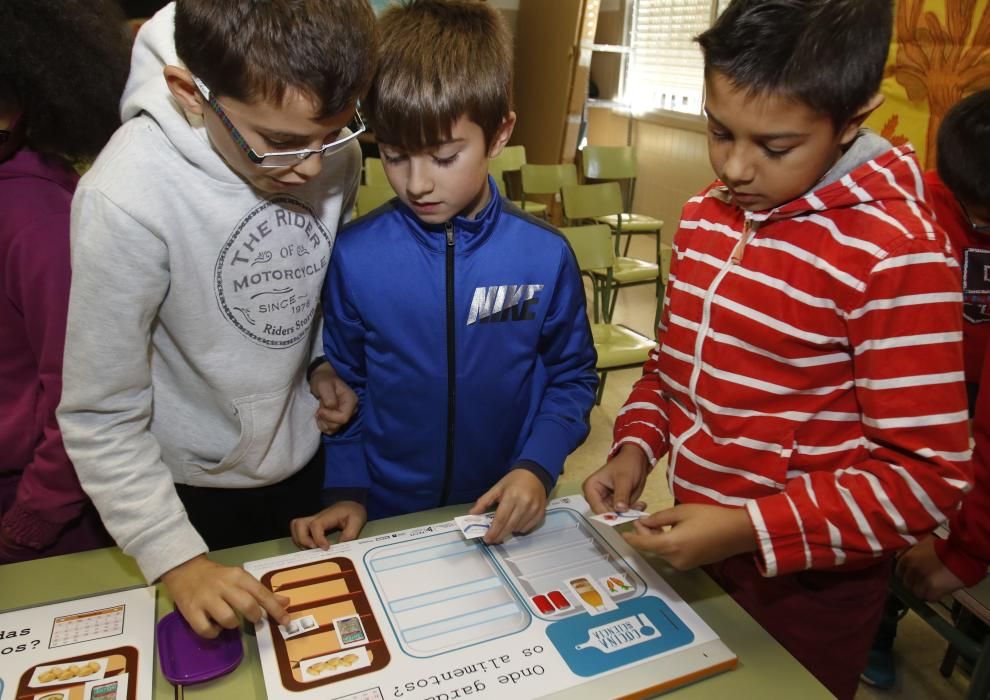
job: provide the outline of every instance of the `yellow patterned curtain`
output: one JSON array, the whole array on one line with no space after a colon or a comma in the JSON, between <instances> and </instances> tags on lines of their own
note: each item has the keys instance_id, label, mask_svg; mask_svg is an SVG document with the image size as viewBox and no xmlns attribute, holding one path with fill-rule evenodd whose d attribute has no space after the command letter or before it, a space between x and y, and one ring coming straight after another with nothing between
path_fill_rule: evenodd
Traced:
<instances>
[{"instance_id":1,"label":"yellow patterned curtain","mask_svg":"<svg viewBox=\"0 0 990 700\"><path fill-rule=\"evenodd\" d=\"M917 150L919 159L925 168L934 168L936 134L945 112L963 97L980 90L990 88L990 0L897 0L894 35L882 90L887 99L867 123L897 145L909 140Z\"/></svg>"}]
</instances>

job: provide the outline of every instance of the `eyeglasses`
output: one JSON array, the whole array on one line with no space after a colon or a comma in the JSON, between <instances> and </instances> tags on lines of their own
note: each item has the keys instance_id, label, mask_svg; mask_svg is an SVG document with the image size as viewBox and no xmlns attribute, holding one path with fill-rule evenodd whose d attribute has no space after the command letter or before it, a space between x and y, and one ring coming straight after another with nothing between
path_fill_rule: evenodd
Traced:
<instances>
[{"instance_id":1,"label":"eyeglasses","mask_svg":"<svg viewBox=\"0 0 990 700\"><path fill-rule=\"evenodd\" d=\"M967 221L974 232L982 234L990 234L990 224L976 224L962 200L957 198L957 201L962 210Z\"/></svg>"},{"instance_id":2,"label":"eyeglasses","mask_svg":"<svg viewBox=\"0 0 990 700\"><path fill-rule=\"evenodd\" d=\"M192 76L194 82L208 104L217 115L236 143L245 153L252 163L265 168L281 168L295 165L315 154L326 157L341 150L345 145L367 130L359 111L355 110L354 116L347 126L351 133L322 146L318 149L306 149L258 154L246 141L233 124L209 89L199 78Z\"/></svg>"}]
</instances>

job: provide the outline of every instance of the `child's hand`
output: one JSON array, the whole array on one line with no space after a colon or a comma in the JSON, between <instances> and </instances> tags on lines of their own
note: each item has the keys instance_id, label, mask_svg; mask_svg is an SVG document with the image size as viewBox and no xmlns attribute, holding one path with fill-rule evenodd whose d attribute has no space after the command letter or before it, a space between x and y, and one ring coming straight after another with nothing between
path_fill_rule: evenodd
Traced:
<instances>
[{"instance_id":1,"label":"child's hand","mask_svg":"<svg viewBox=\"0 0 990 700\"><path fill-rule=\"evenodd\" d=\"M356 394L336 373L329 362L324 362L313 371L310 377L310 391L320 401L320 405L315 415L318 429L325 434L333 434L342 428L352 417L356 409L358 401Z\"/></svg>"},{"instance_id":2,"label":"child's hand","mask_svg":"<svg viewBox=\"0 0 990 700\"><path fill-rule=\"evenodd\" d=\"M364 506L354 501L340 501L312 516L293 519L290 526L292 538L295 544L301 548L313 548L318 547L324 550L329 549L330 544L326 537L326 531L340 529L339 543L356 539L367 520L367 513Z\"/></svg>"},{"instance_id":3,"label":"child's hand","mask_svg":"<svg viewBox=\"0 0 990 700\"><path fill-rule=\"evenodd\" d=\"M905 552L897 561L896 573L902 580L906 588L915 596L925 601L935 601L946 595L966 586L955 574L944 565L935 552L934 545L935 540L933 536L929 536Z\"/></svg>"},{"instance_id":4,"label":"child's hand","mask_svg":"<svg viewBox=\"0 0 990 700\"><path fill-rule=\"evenodd\" d=\"M215 638L223 628L234 629L239 626L238 612L253 623L259 621L265 613L280 624L288 624L290 617L285 607L290 599L276 595L242 568L225 566L212 561L204 555L200 555L164 573L161 579L180 612L195 632L202 637Z\"/></svg>"},{"instance_id":5,"label":"child's hand","mask_svg":"<svg viewBox=\"0 0 990 700\"><path fill-rule=\"evenodd\" d=\"M584 495L595 514L611 511L624 512L632 507L638 510L644 510L647 504L638 500L644 489L649 471L647 458L643 451L634 445L627 444L622 446L613 458L586 479L582 486Z\"/></svg>"},{"instance_id":6,"label":"child's hand","mask_svg":"<svg viewBox=\"0 0 990 700\"><path fill-rule=\"evenodd\" d=\"M496 502L499 504L489 530L483 538L486 544L498 544L509 534L516 532L525 533L537 526L543 518L546 507L546 491L540 479L530 471L520 468L512 470L476 501L468 514L482 514L489 510Z\"/></svg>"},{"instance_id":7,"label":"child's hand","mask_svg":"<svg viewBox=\"0 0 990 700\"><path fill-rule=\"evenodd\" d=\"M703 504L682 504L641 518L634 523L635 532L623 534L627 542L636 548L651 551L662 557L678 570L685 570L716 562L741 553L755 551L758 546L749 516L745 509Z\"/></svg>"}]
</instances>

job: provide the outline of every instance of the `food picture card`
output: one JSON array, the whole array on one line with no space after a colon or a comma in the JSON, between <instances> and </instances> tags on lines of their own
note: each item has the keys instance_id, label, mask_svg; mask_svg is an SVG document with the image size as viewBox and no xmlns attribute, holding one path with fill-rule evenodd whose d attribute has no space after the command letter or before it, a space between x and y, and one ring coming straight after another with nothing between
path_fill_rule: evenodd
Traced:
<instances>
[{"instance_id":1,"label":"food picture card","mask_svg":"<svg viewBox=\"0 0 990 700\"><path fill-rule=\"evenodd\" d=\"M550 696L566 699L580 688L582 697L645 697L649 690L690 682L734 667L736 658L682 598L612 528L595 520L581 497L566 497L549 502L543 522L531 532L489 546L476 536L485 533L492 514L473 516L370 537L244 564L246 569L271 591L288 599L290 630L266 619L256 624L256 637L269 700L369 700L508 699Z\"/></svg>"},{"instance_id":2,"label":"food picture card","mask_svg":"<svg viewBox=\"0 0 990 700\"><path fill-rule=\"evenodd\" d=\"M0 700L149 700L152 696L154 653L155 587L142 587L106 594L0 613Z\"/></svg>"}]
</instances>

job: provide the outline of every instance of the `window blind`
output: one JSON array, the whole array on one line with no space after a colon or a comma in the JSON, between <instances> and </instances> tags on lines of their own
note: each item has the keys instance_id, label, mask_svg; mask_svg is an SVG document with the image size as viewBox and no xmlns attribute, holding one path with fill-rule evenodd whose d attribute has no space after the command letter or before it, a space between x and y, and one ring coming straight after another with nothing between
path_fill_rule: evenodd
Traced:
<instances>
[{"instance_id":1,"label":"window blind","mask_svg":"<svg viewBox=\"0 0 990 700\"><path fill-rule=\"evenodd\" d=\"M637 113L663 109L696 114L701 114L703 87L703 62L700 48L693 38L710 27L715 0L634 0L632 8L633 13L630 32L630 51L624 85L625 89L624 101Z\"/></svg>"}]
</instances>

